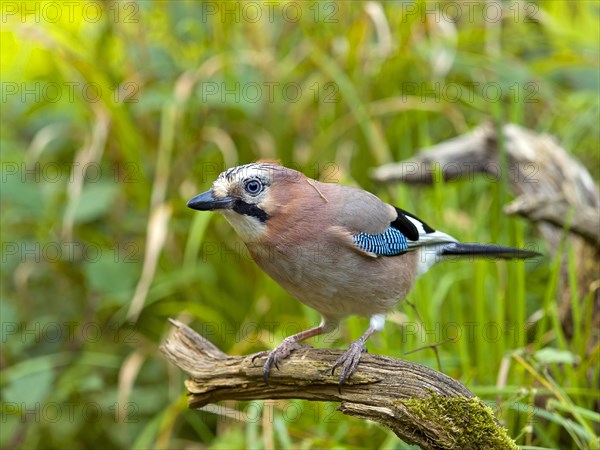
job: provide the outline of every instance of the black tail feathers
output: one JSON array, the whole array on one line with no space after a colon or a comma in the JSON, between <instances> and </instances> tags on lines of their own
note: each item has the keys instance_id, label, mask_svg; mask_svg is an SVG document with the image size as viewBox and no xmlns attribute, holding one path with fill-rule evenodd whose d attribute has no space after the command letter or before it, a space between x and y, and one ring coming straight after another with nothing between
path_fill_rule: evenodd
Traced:
<instances>
[{"instance_id":1,"label":"black tail feathers","mask_svg":"<svg viewBox=\"0 0 600 450\"><path fill-rule=\"evenodd\" d=\"M483 257L509 259L523 259L541 256L540 253L533 251L494 245L467 243L451 243L443 247L441 254L443 256Z\"/></svg>"}]
</instances>

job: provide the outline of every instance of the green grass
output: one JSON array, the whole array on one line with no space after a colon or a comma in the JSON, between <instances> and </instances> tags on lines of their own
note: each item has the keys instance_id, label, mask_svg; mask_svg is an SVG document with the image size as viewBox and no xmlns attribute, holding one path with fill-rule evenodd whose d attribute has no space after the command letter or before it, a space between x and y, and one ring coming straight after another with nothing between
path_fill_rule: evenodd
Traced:
<instances>
[{"instance_id":1,"label":"green grass","mask_svg":"<svg viewBox=\"0 0 600 450\"><path fill-rule=\"evenodd\" d=\"M411 448L377 425L342 416L335 403L283 402L228 402L221 411L240 411L236 417L187 410L182 374L164 360L157 348L169 333L168 316L187 321L227 353L240 354L273 348L287 335L318 323L318 314L297 302L256 267L239 239L221 217L193 212L184 206L190 197L207 189L220 170L261 158L275 158L313 177L362 187L420 216L434 227L467 241L519 245L534 243L546 256L531 262L452 261L435 267L421 279L381 332L369 341L369 351L439 367L433 350L419 348L436 343L442 371L464 383L487 403L521 448L598 449L599 346L592 324L594 293L579 284L575 250L566 240L552 257L533 225L519 218L505 216L501 208L511 199L506 178L437 182L432 187L382 186L369 179L369 170L381 163L410 158L419 149L466 132L485 121L510 122L553 135L598 178L600 167L598 131L598 8L596 3L556 1L505 5L504 20L484 20L480 5L453 25L422 14L433 3L294 3L304 14L296 23L284 14L285 2L274 6L272 22L264 5L262 22L210 14L221 2L102 2L98 21L93 10L60 3L60 21L44 2L26 14L20 2L4 2L0 60L2 72L2 265L1 448L294 448ZM573 336L565 335L557 314L560 258L566 258L573 320ZM363 332L368 320L354 317L346 321L335 339L320 336L311 343L343 348ZM455 102L444 89L463 86L462 95ZM254 102L251 87L261 86L264 95ZM139 316L129 308L138 297ZM383 15L366 12L380 4Z\"/></svg>"}]
</instances>

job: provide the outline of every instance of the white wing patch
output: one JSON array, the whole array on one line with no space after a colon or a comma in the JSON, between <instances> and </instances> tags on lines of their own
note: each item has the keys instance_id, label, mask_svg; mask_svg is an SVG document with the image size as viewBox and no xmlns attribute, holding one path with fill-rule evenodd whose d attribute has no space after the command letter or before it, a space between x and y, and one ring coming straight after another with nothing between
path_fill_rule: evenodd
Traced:
<instances>
[{"instance_id":1,"label":"white wing patch","mask_svg":"<svg viewBox=\"0 0 600 450\"><path fill-rule=\"evenodd\" d=\"M427 233L422 223L418 220L410 216L406 216L416 227L419 233L419 241L414 241L408 240L408 248L414 248L423 246L432 245L438 243L447 243L458 242L458 240L451 236L447 234L440 231L436 231Z\"/></svg>"},{"instance_id":2,"label":"white wing patch","mask_svg":"<svg viewBox=\"0 0 600 450\"><path fill-rule=\"evenodd\" d=\"M405 216L416 226L419 232L419 241L414 241L408 240L408 246L409 250L417 250L419 254L417 262L417 277L425 273L442 258L441 254L445 244L459 242L455 238L441 231L435 231L427 233L423 225L419 220L409 216Z\"/></svg>"}]
</instances>

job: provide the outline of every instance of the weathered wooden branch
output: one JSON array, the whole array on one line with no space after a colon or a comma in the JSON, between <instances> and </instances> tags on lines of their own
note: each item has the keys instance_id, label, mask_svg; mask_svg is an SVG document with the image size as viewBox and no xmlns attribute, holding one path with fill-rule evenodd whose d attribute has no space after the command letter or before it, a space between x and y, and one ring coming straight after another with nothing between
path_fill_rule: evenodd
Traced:
<instances>
[{"instance_id":1,"label":"weathered wooden branch","mask_svg":"<svg viewBox=\"0 0 600 450\"><path fill-rule=\"evenodd\" d=\"M545 222L551 224L560 229L568 228L572 232L582 237L592 244L600 248L600 221L597 209L587 205L579 204L573 205L568 203L566 199L562 196L552 197L545 195L521 195L509 204L504 207L504 211L508 214L517 214L522 216L533 222Z\"/></svg>"},{"instance_id":2,"label":"weathered wooden branch","mask_svg":"<svg viewBox=\"0 0 600 450\"><path fill-rule=\"evenodd\" d=\"M175 327L173 335L161 346L161 350L170 361L190 376L185 384L190 394L190 408L198 408L213 402L224 400L301 399L316 401L341 401L339 410L345 414L378 422L390 428L404 441L419 445L424 449L517 449L515 445L495 419L491 410L463 385L448 376L427 367L407 361L371 354L364 355L357 371L343 388L339 389L339 374L331 375L331 367L342 354L341 350L316 349L310 348L298 350L280 364L280 370L273 369L267 386L263 381L262 358L252 362L252 355L240 356L228 356L204 338L182 323L170 320Z\"/></svg>"}]
</instances>

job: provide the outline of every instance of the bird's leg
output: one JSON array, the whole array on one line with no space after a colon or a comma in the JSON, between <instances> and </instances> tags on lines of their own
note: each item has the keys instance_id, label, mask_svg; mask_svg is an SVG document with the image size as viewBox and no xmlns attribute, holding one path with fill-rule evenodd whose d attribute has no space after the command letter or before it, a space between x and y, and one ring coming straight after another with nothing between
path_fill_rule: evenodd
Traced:
<instances>
[{"instance_id":1,"label":"bird's leg","mask_svg":"<svg viewBox=\"0 0 600 450\"><path fill-rule=\"evenodd\" d=\"M350 344L349 349L337 360L332 369L331 373L333 375L336 368L341 366L340 386L350 379L350 377L356 370L361 358L362 353L366 351L366 346L365 344L367 340L377 329L371 325L360 338Z\"/></svg>"},{"instance_id":2,"label":"bird's leg","mask_svg":"<svg viewBox=\"0 0 600 450\"><path fill-rule=\"evenodd\" d=\"M295 334L284 339L281 344L271 351L263 351L258 353L253 356L252 361L259 357L268 356L263 367L263 378L268 386L268 377L272 366L275 366L279 371L279 362L289 356L291 352L302 347L304 345L299 344L299 342L323 333L328 331L327 324L323 323L319 326Z\"/></svg>"}]
</instances>

